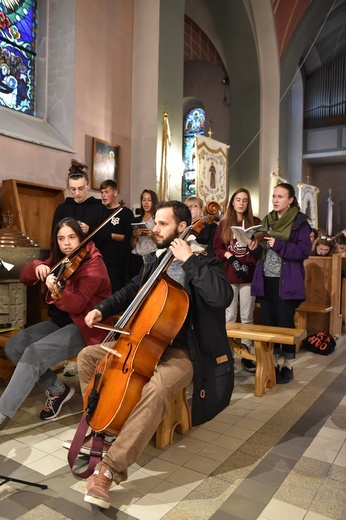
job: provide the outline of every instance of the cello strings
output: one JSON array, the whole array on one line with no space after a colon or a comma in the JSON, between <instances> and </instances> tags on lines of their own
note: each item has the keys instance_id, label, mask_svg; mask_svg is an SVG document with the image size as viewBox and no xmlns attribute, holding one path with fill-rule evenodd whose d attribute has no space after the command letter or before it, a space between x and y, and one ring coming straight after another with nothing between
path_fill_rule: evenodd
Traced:
<instances>
[{"instance_id":1,"label":"cello strings","mask_svg":"<svg viewBox=\"0 0 346 520\"><path fill-rule=\"evenodd\" d=\"M157 280L159 275L166 267L173 257L173 253L168 249L163 259L144 285L140 289L137 295L128 307L120 319L116 322L115 326L118 328L123 328L132 316L149 292ZM101 344L101 346L109 347L109 343L114 342L116 336L119 332L110 331L105 338ZM191 224L183 232L180 236L181 240L186 238L193 227Z\"/></svg>"}]
</instances>

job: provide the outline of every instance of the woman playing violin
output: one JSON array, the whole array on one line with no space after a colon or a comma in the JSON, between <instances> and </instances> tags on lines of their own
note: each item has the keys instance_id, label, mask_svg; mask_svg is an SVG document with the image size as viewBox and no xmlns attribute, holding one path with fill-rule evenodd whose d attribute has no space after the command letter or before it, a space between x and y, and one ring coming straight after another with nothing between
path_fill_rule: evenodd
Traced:
<instances>
[{"instance_id":1,"label":"woman playing violin","mask_svg":"<svg viewBox=\"0 0 346 520\"><path fill-rule=\"evenodd\" d=\"M36 383L46 392L48 398L39 418L45 420L54 419L59 413L63 404L73 396L75 390L59 380L50 367L78 354L81 349L87 345L98 343L104 338L104 332L99 329L89 329L83 319L95 305L111 294L111 287L106 268L101 255L92 241L85 246L86 255L73 273L73 257L68 265L70 276L65 280L61 290L57 284L57 269L51 270L56 264L78 247L84 236L79 224L76 220L68 217L60 221L55 228L52 237L52 256L46 261L35 260L24 266L20 274L20 281L28 286L32 285L38 280L44 281L47 287L46 301L50 320L36 324L23 330L8 340L5 346L6 355L16 366L14 373L0 399L0 430L4 427L7 418L12 418ZM61 277L64 281L64 272Z\"/></svg>"},{"instance_id":2,"label":"woman playing violin","mask_svg":"<svg viewBox=\"0 0 346 520\"><path fill-rule=\"evenodd\" d=\"M174 258L167 270L168 276L181 285L189 296L190 303L188 316L172 343L166 347L152 376L142 389L140 400L133 408L112 445L93 475L88 479L85 500L104 508L110 507L109 491L112 481L118 484L127 478L127 469L133 463L152 437L165 414L170 398L193 381L194 389L192 408L192 421L194 426L209 420L229 404L233 386L233 361L226 334L225 323L225 309L231 302L233 293L222 264L218 259L209 257L201 247L202 254L194 254L188 242L182 240L181 235L191 223L191 212L184 203L177 201L158 202L156 210L154 232L159 250L170 250ZM165 255L158 255L154 252L146 256L141 273L123 288L97 305L84 319L90 327L115 313L123 311L130 305L141 286L153 273ZM88 382L92 377L96 362L102 357L104 352L98 344L84 348L78 357L78 363L81 388L84 394Z\"/></svg>"}]
</instances>

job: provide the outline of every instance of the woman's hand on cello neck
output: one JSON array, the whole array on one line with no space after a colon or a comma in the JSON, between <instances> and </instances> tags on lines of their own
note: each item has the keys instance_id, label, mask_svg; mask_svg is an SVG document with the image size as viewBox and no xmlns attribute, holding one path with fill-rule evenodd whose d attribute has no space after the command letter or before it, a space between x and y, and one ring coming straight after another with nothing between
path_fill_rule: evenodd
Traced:
<instances>
[{"instance_id":1,"label":"woman's hand on cello neck","mask_svg":"<svg viewBox=\"0 0 346 520\"><path fill-rule=\"evenodd\" d=\"M93 327L93 324L98 323L102 321L102 314L99 310L95 309L92 309L85 317L85 322L88 327L91 328Z\"/></svg>"}]
</instances>

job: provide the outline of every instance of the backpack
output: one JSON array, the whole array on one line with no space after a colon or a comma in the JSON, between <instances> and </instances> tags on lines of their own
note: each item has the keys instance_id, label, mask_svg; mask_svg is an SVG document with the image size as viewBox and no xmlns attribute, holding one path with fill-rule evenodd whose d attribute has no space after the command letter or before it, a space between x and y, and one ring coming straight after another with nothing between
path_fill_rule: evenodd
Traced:
<instances>
[{"instance_id":1,"label":"backpack","mask_svg":"<svg viewBox=\"0 0 346 520\"><path fill-rule=\"evenodd\" d=\"M311 352L322 355L328 355L334 352L335 347L336 343L333 337L329 333L322 331L317 333L310 335L303 340L302 345L306 348Z\"/></svg>"}]
</instances>

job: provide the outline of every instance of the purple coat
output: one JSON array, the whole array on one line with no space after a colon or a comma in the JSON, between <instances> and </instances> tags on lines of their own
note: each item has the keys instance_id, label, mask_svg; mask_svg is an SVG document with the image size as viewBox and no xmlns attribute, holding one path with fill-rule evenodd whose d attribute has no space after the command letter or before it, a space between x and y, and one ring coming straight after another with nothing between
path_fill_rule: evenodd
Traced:
<instances>
[{"instance_id":1,"label":"purple coat","mask_svg":"<svg viewBox=\"0 0 346 520\"><path fill-rule=\"evenodd\" d=\"M272 249L282 258L282 264L280 286L280 298L284 300L295 299L304 301L306 297L305 287L304 283L305 277L304 260L309 257L311 250L310 232L311 228L306 220L307 216L300 211L293 223L291 233L288 241L276 238ZM256 266L251 287L251 292L253 296L264 296L264 280L263 269L264 261L260 260Z\"/></svg>"}]
</instances>

